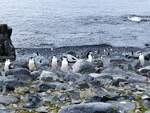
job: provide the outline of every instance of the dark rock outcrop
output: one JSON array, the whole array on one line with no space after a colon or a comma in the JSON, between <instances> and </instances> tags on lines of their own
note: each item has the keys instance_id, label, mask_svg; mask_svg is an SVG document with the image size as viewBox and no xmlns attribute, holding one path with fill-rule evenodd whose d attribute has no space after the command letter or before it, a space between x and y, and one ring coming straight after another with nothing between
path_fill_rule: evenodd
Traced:
<instances>
[{"instance_id":1,"label":"dark rock outcrop","mask_svg":"<svg viewBox=\"0 0 150 113\"><path fill-rule=\"evenodd\" d=\"M12 28L8 27L7 24L0 24L0 61L4 61L2 60L8 59L15 60L16 56L15 53L15 49L13 45L10 37L11 37L12 32Z\"/></svg>"}]
</instances>

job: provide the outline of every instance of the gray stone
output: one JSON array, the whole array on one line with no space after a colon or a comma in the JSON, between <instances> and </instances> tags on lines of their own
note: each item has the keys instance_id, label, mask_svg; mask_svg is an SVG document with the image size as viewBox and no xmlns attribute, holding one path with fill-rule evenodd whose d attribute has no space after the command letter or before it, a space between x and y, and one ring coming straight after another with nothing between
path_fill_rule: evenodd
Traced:
<instances>
[{"instance_id":1,"label":"gray stone","mask_svg":"<svg viewBox=\"0 0 150 113\"><path fill-rule=\"evenodd\" d=\"M38 89L40 92L44 92L48 90L49 89L66 89L67 88L66 84L58 82L53 82L49 83L41 83L38 85Z\"/></svg>"},{"instance_id":2,"label":"gray stone","mask_svg":"<svg viewBox=\"0 0 150 113\"><path fill-rule=\"evenodd\" d=\"M22 68L18 68L16 69L12 69L5 73L6 76L10 75L8 76L13 75L16 79L25 81L32 80L33 79L28 69Z\"/></svg>"},{"instance_id":3,"label":"gray stone","mask_svg":"<svg viewBox=\"0 0 150 113\"><path fill-rule=\"evenodd\" d=\"M65 107L64 107L57 113L118 113L117 108L116 108L111 104L98 102L96 103L90 103L82 104L72 105Z\"/></svg>"},{"instance_id":4,"label":"gray stone","mask_svg":"<svg viewBox=\"0 0 150 113\"><path fill-rule=\"evenodd\" d=\"M85 74L83 73L94 73L96 70L94 64L89 62L85 60L80 59L82 60L77 60L77 62L72 66L73 70L73 72Z\"/></svg>"},{"instance_id":5,"label":"gray stone","mask_svg":"<svg viewBox=\"0 0 150 113\"><path fill-rule=\"evenodd\" d=\"M54 81L55 81L59 80L58 76L54 73L49 71L44 71L46 70L42 71L41 75L40 76L40 80L49 82Z\"/></svg>"},{"instance_id":6,"label":"gray stone","mask_svg":"<svg viewBox=\"0 0 150 113\"><path fill-rule=\"evenodd\" d=\"M0 104L8 105L11 104L15 103L19 101L19 98L12 96L0 96Z\"/></svg>"},{"instance_id":7,"label":"gray stone","mask_svg":"<svg viewBox=\"0 0 150 113\"><path fill-rule=\"evenodd\" d=\"M40 106L41 104L41 97L37 94L29 94L28 97L28 102L23 106L26 108L36 108Z\"/></svg>"}]
</instances>

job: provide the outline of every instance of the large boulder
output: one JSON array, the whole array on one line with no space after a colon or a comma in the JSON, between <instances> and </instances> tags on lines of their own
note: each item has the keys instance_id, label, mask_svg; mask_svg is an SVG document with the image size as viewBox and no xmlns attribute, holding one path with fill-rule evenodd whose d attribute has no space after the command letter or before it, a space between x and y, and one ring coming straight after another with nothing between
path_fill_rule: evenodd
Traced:
<instances>
[{"instance_id":1,"label":"large boulder","mask_svg":"<svg viewBox=\"0 0 150 113\"><path fill-rule=\"evenodd\" d=\"M115 108L112 104L106 103L97 102L95 103L87 103L83 104L71 105L63 108L58 112L61 113L118 113L117 108Z\"/></svg>"},{"instance_id":2,"label":"large boulder","mask_svg":"<svg viewBox=\"0 0 150 113\"><path fill-rule=\"evenodd\" d=\"M85 60L81 59L80 60L76 60L78 61L72 66L73 72L78 73L86 74L85 73L87 74L88 73L94 73L96 70L94 64Z\"/></svg>"},{"instance_id":3,"label":"large boulder","mask_svg":"<svg viewBox=\"0 0 150 113\"><path fill-rule=\"evenodd\" d=\"M8 27L7 24L0 24L0 60L3 61L6 59L8 59L15 60L16 56L15 53L15 49L13 45L10 37L11 37L12 32L12 28Z\"/></svg>"}]
</instances>

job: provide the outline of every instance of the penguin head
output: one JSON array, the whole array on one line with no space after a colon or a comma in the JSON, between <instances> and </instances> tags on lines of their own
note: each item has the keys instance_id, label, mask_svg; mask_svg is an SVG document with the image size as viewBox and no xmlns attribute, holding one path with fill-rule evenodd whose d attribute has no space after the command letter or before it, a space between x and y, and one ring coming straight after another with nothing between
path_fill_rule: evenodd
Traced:
<instances>
[{"instance_id":1,"label":"penguin head","mask_svg":"<svg viewBox=\"0 0 150 113\"><path fill-rule=\"evenodd\" d=\"M92 50L91 52L90 50L87 54L87 59L88 57L88 56L93 54Z\"/></svg>"},{"instance_id":2,"label":"penguin head","mask_svg":"<svg viewBox=\"0 0 150 113\"><path fill-rule=\"evenodd\" d=\"M132 51L131 50L131 54L134 55L134 52Z\"/></svg>"},{"instance_id":3,"label":"penguin head","mask_svg":"<svg viewBox=\"0 0 150 113\"><path fill-rule=\"evenodd\" d=\"M32 57L28 58L32 60L34 58Z\"/></svg>"},{"instance_id":4,"label":"penguin head","mask_svg":"<svg viewBox=\"0 0 150 113\"><path fill-rule=\"evenodd\" d=\"M52 59L56 58L55 54L52 58Z\"/></svg>"},{"instance_id":5,"label":"penguin head","mask_svg":"<svg viewBox=\"0 0 150 113\"><path fill-rule=\"evenodd\" d=\"M39 56L39 52L36 52L36 55Z\"/></svg>"},{"instance_id":6,"label":"penguin head","mask_svg":"<svg viewBox=\"0 0 150 113\"><path fill-rule=\"evenodd\" d=\"M63 56L65 57L62 57L62 61L67 61L68 63L68 61L67 57Z\"/></svg>"}]
</instances>

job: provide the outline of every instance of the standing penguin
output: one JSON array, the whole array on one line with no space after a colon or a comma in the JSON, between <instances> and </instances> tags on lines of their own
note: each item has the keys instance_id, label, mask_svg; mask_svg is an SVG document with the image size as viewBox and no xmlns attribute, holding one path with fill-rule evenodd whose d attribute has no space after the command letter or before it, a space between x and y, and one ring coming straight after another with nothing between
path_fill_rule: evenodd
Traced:
<instances>
[{"instance_id":1,"label":"standing penguin","mask_svg":"<svg viewBox=\"0 0 150 113\"><path fill-rule=\"evenodd\" d=\"M4 67L4 72L5 72L9 71L11 64L10 59L6 59Z\"/></svg>"},{"instance_id":2,"label":"standing penguin","mask_svg":"<svg viewBox=\"0 0 150 113\"><path fill-rule=\"evenodd\" d=\"M92 62L93 61L92 52L90 50L87 55L88 60L87 58L88 63L89 62Z\"/></svg>"},{"instance_id":3,"label":"standing penguin","mask_svg":"<svg viewBox=\"0 0 150 113\"><path fill-rule=\"evenodd\" d=\"M56 69L58 65L57 61L58 61L56 57L57 56L53 56L51 64L51 67L54 69Z\"/></svg>"},{"instance_id":4,"label":"standing penguin","mask_svg":"<svg viewBox=\"0 0 150 113\"><path fill-rule=\"evenodd\" d=\"M29 60L28 65L29 70L31 71L35 71L36 70L36 66L35 61L32 56Z\"/></svg>"},{"instance_id":5,"label":"standing penguin","mask_svg":"<svg viewBox=\"0 0 150 113\"><path fill-rule=\"evenodd\" d=\"M68 63L67 58L63 58L61 66L61 70L65 72L67 72L69 70L69 66Z\"/></svg>"},{"instance_id":6,"label":"standing penguin","mask_svg":"<svg viewBox=\"0 0 150 113\"><path fill-rule=\"evenodd\" d=\"M141 66L143 67L145 62L144 55L143 56L142 51L139 56L139 61Z\"/></svg>"}]
</instances>

